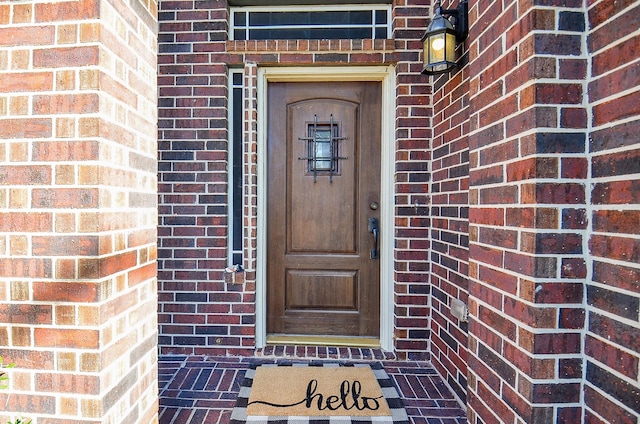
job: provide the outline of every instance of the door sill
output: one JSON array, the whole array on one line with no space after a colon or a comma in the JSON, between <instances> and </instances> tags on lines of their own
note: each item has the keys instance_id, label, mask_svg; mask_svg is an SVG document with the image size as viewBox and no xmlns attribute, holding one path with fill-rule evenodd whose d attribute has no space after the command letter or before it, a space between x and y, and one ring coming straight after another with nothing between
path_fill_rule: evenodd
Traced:
<instances>
[{"instance_id":1,"label":"door sill","mask_svg":"<svg viewBox=\"0 0 640 424\"><path fill-rule=\"evenodd\" d=\"M359 337L331 336L317 336L295 335L290 335L272 334L267 336L267 345L299 345L322 346L348 347L361 348L359 347L374 348L380 348L381 344L379 338Z\"/></svg>"}]
</instances>

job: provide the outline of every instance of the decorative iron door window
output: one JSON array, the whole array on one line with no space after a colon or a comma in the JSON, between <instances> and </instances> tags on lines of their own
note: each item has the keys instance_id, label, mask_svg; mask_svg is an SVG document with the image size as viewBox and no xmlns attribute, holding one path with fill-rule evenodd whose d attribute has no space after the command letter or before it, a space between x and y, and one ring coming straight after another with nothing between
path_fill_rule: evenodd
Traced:
<instances>
[{"instance_id":1,"label":"decorative iron door window","mask_svg":"<svg viewBox=\"0 0 640 424\"><path fill-rule=\"evenodd\" d=\"M330 116L329 122L319 122L316 114L313 122L307 122L307 136L298 139L307 142L307 156L298 159L307 161L307 165L306 169L307 175L313 175L315 183L317 180L318 175L328 175L332 183L333 175L340 175L339 161L349 159L339 155L340 141L346 140L346 137L340 137L340 124L334 121L333 115Z\"/></svg>"}]
</instances>

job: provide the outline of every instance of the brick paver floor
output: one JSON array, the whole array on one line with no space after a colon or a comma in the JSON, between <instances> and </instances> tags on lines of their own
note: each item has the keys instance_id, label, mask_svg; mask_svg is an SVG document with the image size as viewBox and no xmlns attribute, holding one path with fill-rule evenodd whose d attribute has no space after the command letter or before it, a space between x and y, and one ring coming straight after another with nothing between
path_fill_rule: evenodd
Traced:
<instances>
[{"instance_id":1,"label":"brick paver floor","mask_svg":"<svg viewBox=\"0 0 640 424\"><path fill-rule=\"evenodd\" d=\"M397 360L391 356L375 349L297 347L293 346L278 346L257 350L255 357L218 357L165 355L159 358L159 392L160 399L159 424L191 424L228 423L245 372L251 365L256 363L301 362L313 360L324 360L338 362L352 362L375 361L381 363L396 385L412 423L437 424L463 424L467 422L466 414L432 366L427 362Z\"/></svg>"}]
</instances>

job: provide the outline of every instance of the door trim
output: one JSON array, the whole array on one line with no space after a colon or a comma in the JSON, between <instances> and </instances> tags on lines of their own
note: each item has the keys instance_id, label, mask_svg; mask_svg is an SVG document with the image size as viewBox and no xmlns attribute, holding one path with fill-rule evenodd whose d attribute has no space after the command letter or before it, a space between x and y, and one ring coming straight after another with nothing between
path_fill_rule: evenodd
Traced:
<instances>
[{"instance_id":1,"label":"door trim","mask_svg":"<svg viewBox=\"0 0 640 424\"><path fill-rule=\"evenodd\" d=\"M381 173L381 194L380 275L380 347L387 351L393 351L394 313L393 234L395 145L394 140L395 106L395 68L391 66L347 66L341 67L258 67L257 90L257 192L257 255L256 284L256 348L263 348L266 344L266 193L266 177L267 87L270 82L315 82L338 81L381 81L382 95Z\"/></svg>"}]
</instances>

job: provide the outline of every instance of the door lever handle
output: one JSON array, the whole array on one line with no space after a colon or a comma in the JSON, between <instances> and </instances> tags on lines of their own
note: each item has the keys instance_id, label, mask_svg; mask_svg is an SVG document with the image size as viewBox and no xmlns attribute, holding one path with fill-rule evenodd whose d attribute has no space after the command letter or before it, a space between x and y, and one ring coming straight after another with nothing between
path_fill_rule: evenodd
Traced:
<instances>
[{"instance_id":1,"label":"door lever handle","mask_svg":"<svg viewBox=\"0 0 640 424\"><path fill-rule=\"evenodd\" d=\"M370 259L379 259L379 220L376 218L369 218L369 222L368 229L373 235L374 239L374 248L370 252Z\"/></svg>"}]
</instances>

